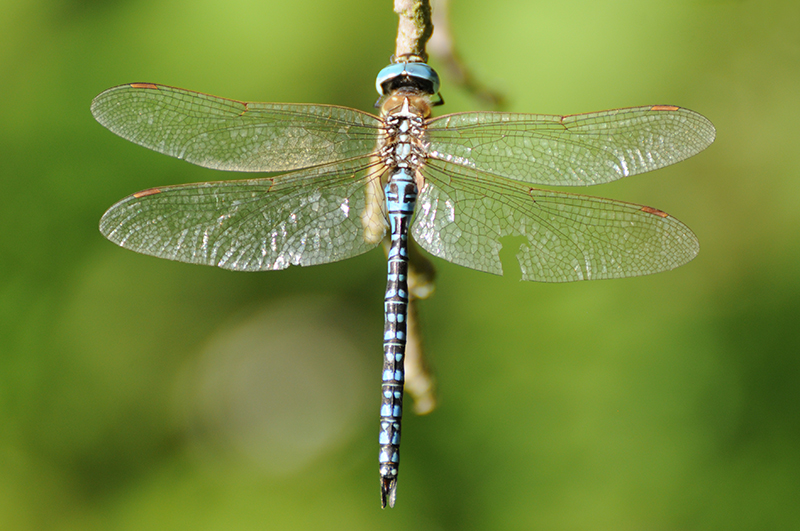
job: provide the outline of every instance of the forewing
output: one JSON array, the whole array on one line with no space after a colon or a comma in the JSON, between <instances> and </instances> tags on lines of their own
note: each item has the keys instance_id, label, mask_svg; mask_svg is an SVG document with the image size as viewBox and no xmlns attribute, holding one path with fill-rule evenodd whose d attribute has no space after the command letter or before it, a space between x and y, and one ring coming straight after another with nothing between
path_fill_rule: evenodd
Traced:
<instances>
[{"instance_id":1,"label":"forewing","mask_svg":"<svg viewBox=\"0 0 800 531\"><path fill-rule=\"evenodd\" d=\"M108 239L121 246L148 255L190 263L212 265L232 270L253 271L284 269L290 265L312 265L333 262L361 254L375 247L379 241L365 242L361 217L365 204L365 186L383 172L383 166L371 164L369 157L299 171L272 178L200 183L149 189L125 198L111 207L101 219L100 230Z\"/></svg>"},{"instance_id":2,"label":"forewing","mask_svg":"<svg viewBox=\"0 0 800 531\"><path fill-rule=\"evenodd\" d=\"M430 160L423 170L425 184L418 197L416 213L411 230L416 241L432 254L457 264L490 273L503 274L499 254L502 245L500 239L506 236L522 236L527 240L520 248L517 258L521 267L523 280L558 282L638 276L672 269L692 260L699 250L698 240L691 230L678 220L657 209L611 200L532 188L523 184L467 168L445 164L440 161Z\"/></svg>"},{"instance_id":3,"label":"forewing","mask_svg":"<svg viewBox=\"0 0 800 531\"><path fill-rule=\"evenodd\" d=\"M563 186L581 186L605 183L627 176L649 171L681 161L707 148L715 139L715 130L711 122L701 115L690 110L672 106L646 106L567 116L479 112L452 114L431 120L428 127L429 157L527 183Z\"/></svg>"},{"instance_id":4,"label":"forewing","mask_svg":"<svg viewBox=\"0 0 800 531\"><path fill-rule=\"evenodd\" d=\"M380 131L378 119L372 115L344 107L321 105L254 103L243 102L161 85L138 83L118 86L107 90L96 97L92 103L91 110L97 121L119 136L153 150L209 168L225 170L251 172L286 171L362 156L374 151Z\"/></svg>"}]
</instances>

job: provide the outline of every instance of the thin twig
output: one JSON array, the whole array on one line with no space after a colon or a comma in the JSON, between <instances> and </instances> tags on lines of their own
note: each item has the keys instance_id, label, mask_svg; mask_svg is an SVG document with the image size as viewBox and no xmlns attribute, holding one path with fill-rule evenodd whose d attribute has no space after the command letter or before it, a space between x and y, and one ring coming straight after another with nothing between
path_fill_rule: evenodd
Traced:
<instances>
[{"instance_id":1,"label":"thin twig","mask_svg":"<svg viewBox=\"0 0 800 531\"><path fill-rule=\"evenodd\" d=\"M431 15L431 9L429 0L394 0L394 11L399 17L395 54L396 59L402 58L415 57L422 62L427 62L426 45L433 33L433 25Z\"/></svg>"}]
</instances>

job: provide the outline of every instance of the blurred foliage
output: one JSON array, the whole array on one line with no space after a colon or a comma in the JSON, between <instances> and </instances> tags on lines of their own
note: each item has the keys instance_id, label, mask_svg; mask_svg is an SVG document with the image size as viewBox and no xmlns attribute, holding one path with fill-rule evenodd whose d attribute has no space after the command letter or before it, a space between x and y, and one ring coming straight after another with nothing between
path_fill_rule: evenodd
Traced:
<instances>
[{"instance_id":1,"label":"blurred foliage","mask_svg":"<svg viewBox=\"0 0 800 531\"><path fill-rule=\"evenodd\" d=\"M373 80L393 51L396 20L390 0L323 2L132 0L121 2L3 1L0 20L2 188L0 255L0 528L9 530L224 529L593 529L790 529L800 521L800 384L800 280L797 276L800 166L795 123L800 122L798 2L453 1L451 22L459 52L483 83L504 93L509 110L561 114L645 104L675 104L698 110L716 123L718 140L707 152L677 166L592 189L588 193L648 204L666 210L691 226L701 239L701 256L680 270L644 278L562 285L519 283L511 259L505 278L482 274L439 261L437 294L420 307L426 342L440 385L441 409L426 417L407 416L397 509L378 509L377 424L384 258L379 251L341 263L260 274L243 274L152 259L123 250L102 239L96 225L105 208L131 192L153 186L220 178L219 174L147 151L112 135L91 119L89 101L105 88L129 81L158 82L240 99L332 103L369 110L375 99ZM475 99L443 77L446 112L477 109Z\"/></svg>"}]
</instances>

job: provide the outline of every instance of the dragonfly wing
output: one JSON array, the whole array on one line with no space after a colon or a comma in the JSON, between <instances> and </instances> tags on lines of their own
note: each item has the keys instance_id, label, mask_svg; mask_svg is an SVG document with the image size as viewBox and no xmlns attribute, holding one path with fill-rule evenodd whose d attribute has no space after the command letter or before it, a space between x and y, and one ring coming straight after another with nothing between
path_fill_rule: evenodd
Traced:
<instances>
[{"instance_id":1,"label":"dragonfly wing","mask_svg":"<svg viewBox=\"0 0 800 531\"><path fill-rule=\"evenodd\" d=\"M93 100L91 110L97 121L119 136L150 149L209 168L234 171L259 172L293 170L361 156L375 150L381 122L374 116L354 109L324 105L257 103L242 102L162 85L140 83L123 85L106 90Z\"/></svg>"},{"instance_id":2,"label":"dragonfly wing","mask_svg":"<svg viewBox=\"0 0 800 531\"><path fill-rule=\"evenodd\" d=\"M148 255L190 263L212 265L239 271L279 270L292 265L312 265L333 262L361 254L375 247L381 238L366 242L361 217L365 207L367 185L380 176L384 166L372 164L368 157L336 164L312 168L270 178L202 183L149 189L125 198L111 207L101 219L100 230L108 239L121 246Z\"/></svg>"},{"instance_id":3,"label":"dragonfly wing","mask_svg":"<svg viewBox=\"0 0 800 531\"><path fill-rule=\"evenodd\" d=\"M429 157L475 169L527 183L563 186L583 186L609 182L624 177L649 171L681 161L707 148L715 139L715 130L711 122L701 115L690 110L672 106L646 106L567 116L478 112L452 114L431 120L428 127Z\"/></svg>"},{"instance_id":4,"label":"dragonfly wing","mask_svg":"<svg viewBox=\"0 0 800 531\"><path fill-rule=\"evenodd\" d=\"M416 217L411 228L413 236L420 245L432 254L466 267L502 275L500 258L501 237L520 236L526 238L517 255L522 271L523 280L558 282L638 276L673 269L691 260L698 253L699 243L692 231L681 222L657 209L611 200L532 188L527 185L467 168L430 160L423 170L425 184L417 200Z\"/></svg>"}]
</instances>

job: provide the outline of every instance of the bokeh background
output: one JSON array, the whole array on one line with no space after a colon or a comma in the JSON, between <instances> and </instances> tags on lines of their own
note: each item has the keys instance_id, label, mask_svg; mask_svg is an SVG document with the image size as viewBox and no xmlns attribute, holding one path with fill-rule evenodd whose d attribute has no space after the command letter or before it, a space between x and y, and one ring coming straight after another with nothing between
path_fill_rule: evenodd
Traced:
<instances>
[{"instance_id":1,"label":"bokeh background","mask_svg":"<svg viewBox=\"0 0 800 531\"><path fill-rule=\"evenodd\" d=\"M341 263L258 274L236 273L144 257L109 244L97 231L98 218L115 200L146 187L227 177L135 146L99 127L88 110L92 97L110 86L133 81L158 82L246 100L333 103L369 110L375 99L374 76L393 52L396 23L391 1L237 0L2 0L0 4L0 460L0 528L64 530L393 529L711 530L796 529L800 520L800 247L800 150L797 146L800 117L800 3L787 1L452 1L450 22L458 51L480 81L504 94L509 111L563 114L645 104L676 104L700 111L717 125L718 139L706 152L677 166L581 192L646 204L668 211L692 227L702 241L700 257L678 270L644 278L555 285L520 283L512 251L504 253L506 277L492 276L435 260L439 275L436 295L419 306L425 343L437 375L441 405L431 416L406 415L397 508L380 511L377 468L377 423L385 258L379 250ZM446 113L486 107L442 73Z\"/></svg>"}]
</instances>

